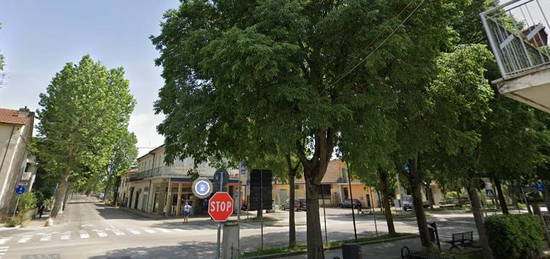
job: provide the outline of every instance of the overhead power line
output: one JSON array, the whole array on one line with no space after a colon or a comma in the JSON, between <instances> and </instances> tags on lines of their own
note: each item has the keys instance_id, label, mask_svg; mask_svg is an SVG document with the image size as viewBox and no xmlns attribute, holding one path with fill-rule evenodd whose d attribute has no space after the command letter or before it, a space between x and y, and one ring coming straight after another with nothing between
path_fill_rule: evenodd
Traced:
<instances>
[{"instance_id":1,"label":"overhead power line","mask_svg":"<svg viewBox=\"0 0 550 259\"><path fill-rule=\"evenodd\" d=\"M361 60L354 66L335 81L328 86L331 87L335 85L344 78L350 74L362 64L366 61L367 61L370 56L376 52L379 48L383 46L385 42L391 38L397 31L400 27L404 25L416 12L422 5L423 4L425 0L422 0L402 22L373 50L364 58ZM406 9L409 7L414 0L412 0L406 7L402 9L398 16Z\"/></svg>"}]
</instances>

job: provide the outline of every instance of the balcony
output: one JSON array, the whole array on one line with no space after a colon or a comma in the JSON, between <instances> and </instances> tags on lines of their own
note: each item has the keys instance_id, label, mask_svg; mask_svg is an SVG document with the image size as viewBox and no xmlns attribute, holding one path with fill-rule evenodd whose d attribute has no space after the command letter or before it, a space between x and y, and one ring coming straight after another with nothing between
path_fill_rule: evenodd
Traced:
<instances>
[{"instance_id":1,"label":"balcony","mask_svg":"<svg viewBox=\"0 0 550 259\"><path fill-rule=\"evenodd\" d=\"M169 177L188 177L187 170L182 169L178 170L177 168L168 167L165 166L137 172L129 175L128 176L128 180L131 181L135 181L152 178Z\"/></svg>"},{"instance_id":2,"label":"balcony","mask_svg":"<svg viewBox=\"0 0 550 259\"><path fill-rule=\"evenodd\" d=\"M546 31L550 26L544 8L548 10L549 6L543 6L540 0L514 0L495 7L480 14L482 22L501 74L502 78L495 81L500 93L510 98L546 112L550 112L550 49L548 45L548 35ZM547 1L542 1L544 5L548 5Z\"/></svg>"}]
</instances>

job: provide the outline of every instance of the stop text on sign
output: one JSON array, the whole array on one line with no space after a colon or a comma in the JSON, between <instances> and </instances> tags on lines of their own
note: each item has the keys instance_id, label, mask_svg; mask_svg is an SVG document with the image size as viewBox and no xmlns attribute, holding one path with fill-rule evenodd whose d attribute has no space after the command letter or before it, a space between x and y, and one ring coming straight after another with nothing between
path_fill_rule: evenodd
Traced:
<instances>
[{"instance_id":1,"label":"stop text on sign","mask_svg":"<svg viewBox=\"0 0 550 259\"><path fill-rule=\"evenodd\" d=\"M212 219L217 222L221 222L226 221L233 212L233 198L226 192L216 192L210 199L208 203L208 212Z\"/></svg>"},{"instance_id":2,"label":"stop text on sign","mask_svg":"<svg viewBox=\"0 0 550 259\"><path fill-rule=\"evenodd\" d=\"M210 203L210 211L215 212L213 211L223 212L227 211L232 210L233 204L232 206L232 201L216 201Z\"/></svg>"}]
</instances>

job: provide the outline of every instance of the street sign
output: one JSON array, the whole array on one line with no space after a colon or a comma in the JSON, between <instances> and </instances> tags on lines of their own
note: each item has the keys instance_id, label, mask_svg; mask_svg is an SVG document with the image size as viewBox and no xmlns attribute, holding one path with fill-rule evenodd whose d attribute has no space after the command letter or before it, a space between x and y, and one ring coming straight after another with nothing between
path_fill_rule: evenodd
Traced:
<instances>
[{"instance_id":1,"label":"street sign","mask_svg":"<svg viewBox=\"0 0 550 259\"><path fill-rule=\"evenodd\" d=\"M19 195L23 194L26 190L25 186L21 185L18 185L15 190L15 192L18 196Z\"/></svg>"},{"instance_id":2,"label":"street sign","mask_svg":"<svg viewBox=\"0 0 550 259\"><path fill-rule=\"evenodd\" d=\"M252 210L264 209L271 210L273 201L272 196L272 170L261 170L255 169L251 171L250 178L250 196L249 209Z\"/></svg>"},{"instance_id":3,"label":"street sign","mask_svg":"<svg viewBox=\"0 0 550 259\"><path fill-rule=\"evenodd\" d=\"M208 212L209 214L215 222L222 222L226 221L233 212L233 198L226 192L216 192L210 199L208 205Z\"/></svg>"},{"instance_id":4,"label":"street sign","mask_svg":"<svg viewBox=\"0 0 550 259\"><path fill-rule=\"evenodd\" d=\"M536 186L536 189L540 192L544 192L544 184L540 183L536 183L535 188Z\"/></svg>"},{"instance_id":5,"label":"street sign","mask_svg":"<svg viewBox=\"0 0 550 259\"><path fill-rule=\"evenodd\" d=\"M224 186L228 183L229 177L229 176L228 172L224 169L219 169L215 171L214 176L214 182L219 184L220 182L220 177L221 179L222 186Z\"/></svg>"},{"instance_id":6,"label":"street sign","mask_svg":"<svg viewBox=\"0 0 550 259\"><path fill-rule=\"evenodd\" d=\"M212 184L209 179L205 178L198 178L193 182L192 189L192 190L195 196L202 199L207 198L212 192L213 188Z\"/></svg>"},{"instance_id":7,"label":"street sign","mask_svg":"<svg viewBox=\"0 0 550 259\"><path fill-rule=\"evenodd\" d=\"M485 190L488 197L495 197L494 191L491 189L487 189Z\"/></svg>"},{"instance_id":8,"label":"street sign","mask_svg":"<svg viewBox=\"0 0 550 259\"><path fill-rule=\"evenodd\" d=\"M411 169L409 164L408 163L404 165L404 169L406 172L410 172Z\"/></svg>"},{"instance_id":9,"label":"street sign","mask_svg":"<svg viewBox=\"0 0 550 259\"><path fill-rule=\"evenodd\" d=\"M239 175L245 175L246 173L246 169L245 164L241 162L239 168Z\"/></svg>"}]
</instances>

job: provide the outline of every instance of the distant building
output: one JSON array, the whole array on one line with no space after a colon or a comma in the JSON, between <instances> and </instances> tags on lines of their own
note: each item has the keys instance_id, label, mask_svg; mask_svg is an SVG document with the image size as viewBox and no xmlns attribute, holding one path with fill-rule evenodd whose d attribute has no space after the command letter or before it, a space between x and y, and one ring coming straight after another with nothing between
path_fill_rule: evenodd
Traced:
<instances>
[{"instance_id":1,"label":"distant building","mask_svg":"<svg viewBox=\"0 0 550 259\"><path fill-rule=\"evenodd\" d=\"M337 206L345 200L353 198L360 201L362 208L379 208L381 205L381 198L375 187L367 185L358 180L358 178L354 176L355 172L352 172L351 193L349 180L348 169L345 163L339 159L330 161L325 174L321 182L322 188L319 198L321 203L323 199L327 206ZM289 185L275 179L273 186L272 193L275 204L281 205L289 198ZM433 198L433 205L438 205L444 202L444 196L438 184L434 182L430 184L430 188ZM305 199L305 192L306 188L304 178L295 180L296 199ZM396 199L404 199L407 195L406 188L400 187L395 196ZM428 191L427 186L423 186L421 190L423 200L425 204L429 204L427 195ZM401 183L403 186L407 183ZM394 206L393 200L391 205Z\"/></svg>"},{"instance_id":2,"label":"distant building","mask_svg":"<svg viewBox=\"0 0 550 259\"><path fill-rule=\"evenodd\" d=\"M165 148L163 144L137 159L138 168L130 170L127 174L123 175L119 186L118 203L126 207L148 213L160 215L173 216L181 215L183 206L186 202L192 205L194 213L207 213L207 207L206 200L197 198L193 194L191 189L193 178L189 174L190 170L194 168L194 161L190 157L183 160L177 160L171 165L165 164ZM238 173L238 169L233 170L228 170L230 177L227 190L233 197L236 201L236 192L239 186ZM199 176L208 178L212 181L213 176L216 169L209 166L205 163L199 165L195 170Z\"/></svg>"},{"instance_id":3,"label":"distant building","mask_svg":"<svg viewBox=\"0 0 550 259\"><path fill-rule=\"evenodd\" d=\"M15 189L17 185L21 185L25 186L27 191L31 190L35 177L36 169L34 156L29 151L28 146L32 138L34 119L34 115L27 107L18 110L4 109L0 108L0 216L9 214L13 211L16 201Z\"/></svg>"}]
</instances>

